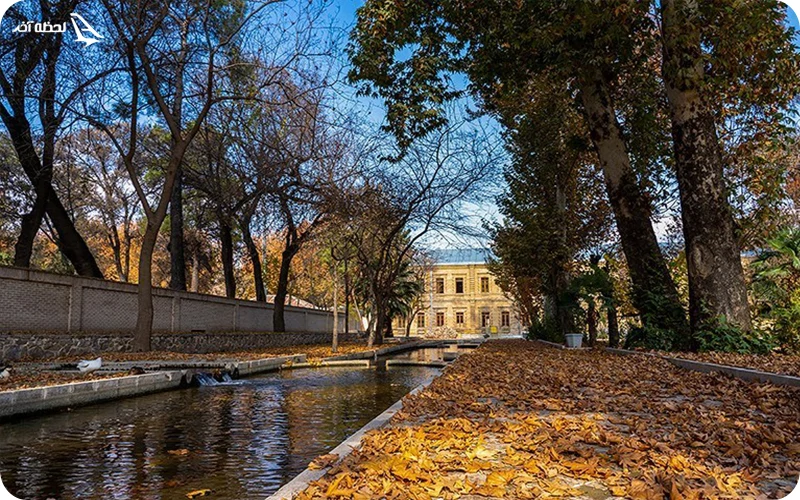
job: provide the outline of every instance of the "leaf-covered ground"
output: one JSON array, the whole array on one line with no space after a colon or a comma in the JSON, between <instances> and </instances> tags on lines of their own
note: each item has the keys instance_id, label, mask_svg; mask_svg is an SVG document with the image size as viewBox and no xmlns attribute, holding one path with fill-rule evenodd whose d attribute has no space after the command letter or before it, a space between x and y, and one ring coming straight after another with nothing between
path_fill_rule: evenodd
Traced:
<instances>
[{"instance_id":1,"label":"leaf-covered ground","mask_svg":"<svg viewBox=\"0 0 800 500\"><path fill-rule=\"evenodd\" d=\"M462 356L423 392L405 399L404 408L388 427L367 434L362 446L307 489L299 498L391 498L542 498L555 497L605 499L610 497L651 499L780 498L793 488L800 474L800 390L737 380L720 375L685 371L657 358L615 355L598 350L580 351L559 350L520 340L490 341L471 354Z\"/></svg>"},{"instance_id":2,"label":"leaf-covered ground","mask_svg":"<svg viewBox=\"0 0 800 500\"><path fill-rule=\"evenodd\" d=\"M767 372L790 375L800 378L800 356L780 354L776 353L765 355L727 353L689 353L677 352L675 353L660 353L665 355L675 357L725 365L752 369Z\"/></svg>"},{"instance_id":3,"label":"leaf-covered ground","mask_svg":"<svg viewBox=\"0 0 800 500\"><path fill-rule=\"evenodd\" d=\"M127 375L127 372L83 374L77 373L63 373L48 371L15 371L12 376L6 379L0 379L0 392L37 387L54 385L111 378Z\"/></svg>"},{"instance_id":4,"label":"leaf-covered ground","mask_svg":"<svg viewBox=\"0 0 800 500\"><path fill-rule=\"evenodd\" d=\"M243 351L202 353L183 353L167 351L153 351L144 353L122 352L103 352L90 355L75 355L71 356L36 360L36 362L55 362L62 363L76 362L82 359L100 357L105 361L114 362L157 360L181 361L194 360L249 360L300 354L306 354L309 359L315 359L338 355L356 353L376 349L381 346L370 348L363 342L340 343L337 354L332 353L330 343L318 344L300 345Z\"/></svg>"}]
</instances>

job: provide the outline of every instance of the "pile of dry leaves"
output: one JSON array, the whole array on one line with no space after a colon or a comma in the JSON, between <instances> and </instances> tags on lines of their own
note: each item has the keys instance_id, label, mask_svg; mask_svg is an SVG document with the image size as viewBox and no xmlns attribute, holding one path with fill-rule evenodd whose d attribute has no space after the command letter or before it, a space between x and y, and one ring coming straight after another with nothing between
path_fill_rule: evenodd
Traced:
<instances>
[{"instance_id":1,"label":"pile of dry leaves","mask_svg":"<svg viewBox=\"0 0 800 500\"><path fill-rule=\"evenodd\" d=\"M360 342L340 343L337 354L333 354L329 343L324 344L300 345L243 351L203 353L184 353L168 351L154 351L142 353L126 352L105 352L90 356L95 357L101 356L105 362L148 361L159 360L179 361L198 360L238 360L242 361L299 354L306 354L309 359L321 358L336 355L356 353L376 349L367 347L366 343ZM35 360L39 362L54 362L73 363L85 358L87 355L73 355L64 357Z\"/></svg>"},{"instance_id":2,"label":"pile of dry leaves","mask_svg":"<svg viewBox=\"0 0 800 500\"><path fill-rule=\"evenodd\" d=\"M104 379L122 376L127 374L126 372L112 373L100 373L84 374L76 372L63 373L48 371L22 371L14 370L9 378L4 379L0 379L0 392L44 386L49 386L70 383Z\"/></svg>"},{"instance_id":3,"label":"pile of dry leaves","mask_svg":"<svg viewBox=\"0 0 800 500\"><path fill-rule=\"evenodd\" d=\"M388 427L367 434L362 446L300 495L299 499L324 498L517 498L566 497L655 499L780 498L794 487L800 474L800 390L682 370L659 358L615 355L599 351L571 351L554 349L520 340L491 341L471 354L462 356L425 390L405 400L404 408Z\"/></svg>"}]
</instances>

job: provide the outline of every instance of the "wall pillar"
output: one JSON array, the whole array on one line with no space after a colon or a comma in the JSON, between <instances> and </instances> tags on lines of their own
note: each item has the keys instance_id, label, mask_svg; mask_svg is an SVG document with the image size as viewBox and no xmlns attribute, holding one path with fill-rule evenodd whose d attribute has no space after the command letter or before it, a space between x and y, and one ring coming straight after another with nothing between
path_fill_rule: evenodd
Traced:
<instances>
[{"instance_id":1,"label":"wall pillar","mask_svg":"<svg viewBox=\"0 0 800 500\"><path fill-rule=\"evenodd\" d=\"M70 287L68 309L68 317L67 332L74 332L81 331L82 327L82 316L83 288L81 282L77 280Z\"/></svg>"},{"instance_id":2,"label":"wall pillar","mask_svg":"<svg viewBox=\"0 0 800 500\"><path fill-rule=\"evenodd\" d=\"M181 331L181 313L180 308L181 304L181 300L180 296L176 293L172 299L171 317L170 330L172 332L177 332Z\"/></svg>"}]
</instances>

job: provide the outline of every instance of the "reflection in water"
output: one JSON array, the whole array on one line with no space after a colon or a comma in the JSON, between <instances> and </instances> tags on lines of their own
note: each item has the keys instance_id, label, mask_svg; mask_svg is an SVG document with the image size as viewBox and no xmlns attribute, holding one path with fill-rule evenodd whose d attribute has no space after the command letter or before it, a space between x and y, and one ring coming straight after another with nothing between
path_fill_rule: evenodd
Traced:
<instances>
[{"instance_id":1,"label":"reflection in water","mask_svg":"<svg viewBox=\"0 0 800 500\"><path fill-rule=\"evenodd\" d=\"M390 359L405 359L422 362L441 361L451 361L459 354L471 351L475 347L471 345L464 345L448 344L443 346L433 347L427 347L390 355Z\"/></svg>"},{"instance_id":2,"label":"reflection in water","mask_svg":"<svg viewBox=\"0 0 800 500\"><path fill-rule=\"evenodd\" d=\"M264 498L305 468L313 458L331 449L436 371L425 367L396 367L386 370L342 368L292 370L251 378L229 384L156 394L79 408L72 411L34 417L0 424L0 477L8 490L22 499L185 499L188 491L205 488L215 489L215 498L238 499Z\"/></svg>"}]
</instances>

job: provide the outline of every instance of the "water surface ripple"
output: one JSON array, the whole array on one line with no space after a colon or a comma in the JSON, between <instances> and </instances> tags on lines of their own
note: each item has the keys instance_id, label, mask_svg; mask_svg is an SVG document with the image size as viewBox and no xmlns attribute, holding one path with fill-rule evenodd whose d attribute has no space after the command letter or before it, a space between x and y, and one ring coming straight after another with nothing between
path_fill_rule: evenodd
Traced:
<instances>
[{"instance_id":1,"label":"water surface ripple","mask_svg":"<svg viewBox=\"0 0 800 500\"><path fill-rule=\"evenodd\" d=\"M22 499L184 499L189 491L208 488L214 490L214 499L263 499L305 468L313 458L328 451L437 371L423 367L391 367L387 370L343 367L289 370L241 380L230 384L174 391L82 407L68 411L0 423L0 475L8 491Z\"/></svg>"}]
</instances>

